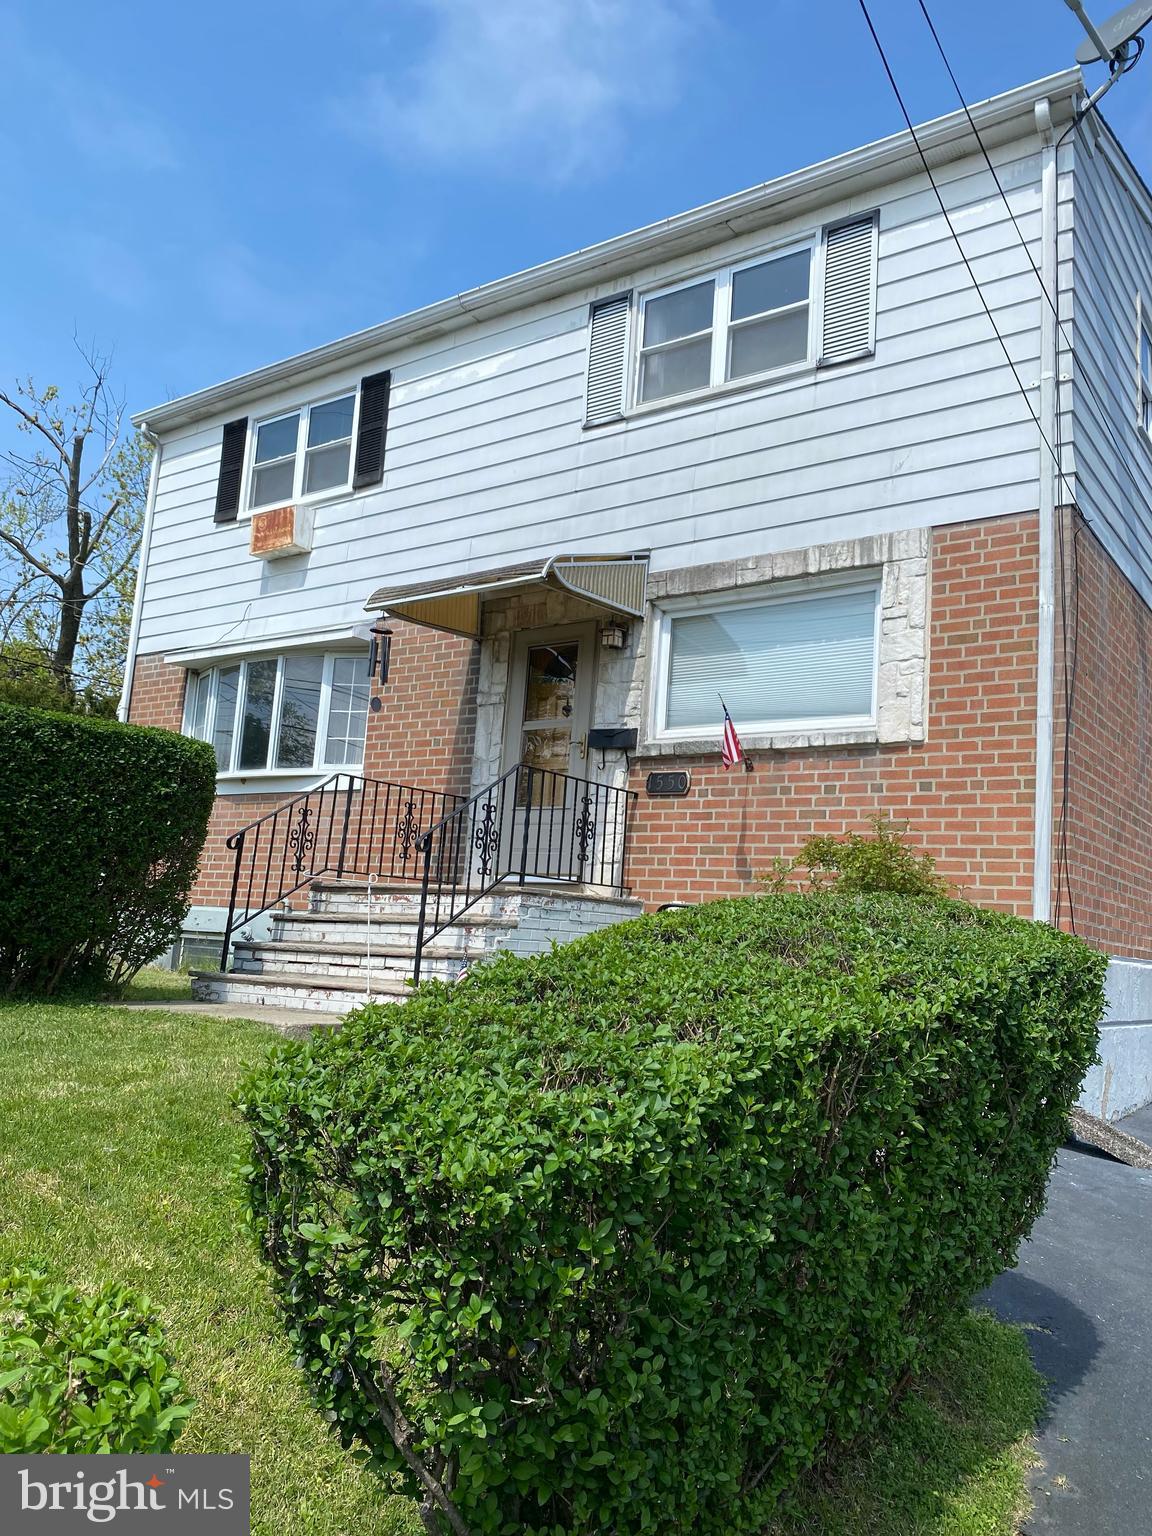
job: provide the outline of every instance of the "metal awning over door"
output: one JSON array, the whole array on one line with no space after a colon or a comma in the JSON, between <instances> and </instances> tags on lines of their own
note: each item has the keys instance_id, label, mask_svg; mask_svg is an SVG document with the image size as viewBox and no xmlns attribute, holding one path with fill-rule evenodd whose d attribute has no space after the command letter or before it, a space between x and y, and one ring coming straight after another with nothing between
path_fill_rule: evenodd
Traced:
<instances>
[{"instance_id":1,"label":"metal awning over door","mask_svg":"<svg viewBox=\"0 0 1152 1536\"><path fill-rule=\"evenodd\" d=\"M632 618L643 618L649 556L647 552L622 555L588 555L558 554L542 559L458 576L395 587L383 586L374 591L365 604L366 610L476 639L481 636L481 614L484 601L542 587L563 591L609 613Z\"/></svg>"}]
</instances>

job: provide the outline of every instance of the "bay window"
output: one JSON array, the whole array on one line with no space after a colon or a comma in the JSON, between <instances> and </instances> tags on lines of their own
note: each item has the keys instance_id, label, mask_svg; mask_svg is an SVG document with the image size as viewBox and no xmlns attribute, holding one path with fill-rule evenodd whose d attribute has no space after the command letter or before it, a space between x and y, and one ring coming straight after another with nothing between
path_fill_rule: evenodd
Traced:
<instances>
[{"instance_id":1,"label":"bay window","mask_svg":"<svg viewBox=\"0 0 1152 1536\"><path fill-rule=\"evenodd\" d=\"M247 506L252 509L290 504L305 497L346 489L350 482L356 394L349 394L333 400L325 401L258 423L254 430Z\"/></svg>"},{"instance_id":2,"label":"bay window","mask_svg":"<svg viewBox=\"0 0 1152 1536\"><path fill-rule=\"evenodd\" d=\"M638 403L647 403L767 373L808 360L810 353L810 302L812 247L807 246L735 267L642 298L637 393Z\"/></svg>"},{"instance_id":3,"label":"bay window","mask_svg":"<svg viewBox=\"0 0 1152 1536\"><path fill-rule=\"evenodd\" d=\"M671 740L719 736L723 717L722 698L742 735L864 728L874 723L878 636L879 578L870 574L862 578L776 583L772 589L674 600L659 614L651 725L655 738Z\"/></svg>"},{"instance_id":4,"label":"bay window","mask_svg":"<svg viewBox=\"0 0 1152 1536\"><path fill-rule=\"evenodd\" d=\"M296 652L210 668L189 677L184 732L213 745L219 774L282 772L358 767L362 765L370 683L365 656Z\"/></svg>"}]
</instances>

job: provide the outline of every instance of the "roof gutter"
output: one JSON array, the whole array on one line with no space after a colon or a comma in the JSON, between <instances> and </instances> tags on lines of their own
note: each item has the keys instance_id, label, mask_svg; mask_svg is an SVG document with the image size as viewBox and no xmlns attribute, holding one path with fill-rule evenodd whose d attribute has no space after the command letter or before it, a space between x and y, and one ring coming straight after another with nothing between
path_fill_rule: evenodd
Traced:
<instances>
[{"instance_id":1,"label":"roof gutter","mask_svg":"<svg viewBox=\"0 0 1152 1536\"><path fill-rule=\"evenodd\" d=\"M866 197L870 188L905 168L911 171L920 167L914 138L905 131L768 182L465 292L371 328L145 411L132 419L160 431L218 415L251 398L307 376L332 371L407 344L580 288L611 280L650 261L702 247L715 240L762 226L771 215L837 196ZM1031 116L1038 98L1074 100L1081 92L1082 77L1076 68L973 105L971 115L986 138L1020 119L1021 136L1030 129ZM915 131L927 155L943 157L970 142L971 132L966 114L959 111L934 120Z\"/></svg>"}]
</instances>

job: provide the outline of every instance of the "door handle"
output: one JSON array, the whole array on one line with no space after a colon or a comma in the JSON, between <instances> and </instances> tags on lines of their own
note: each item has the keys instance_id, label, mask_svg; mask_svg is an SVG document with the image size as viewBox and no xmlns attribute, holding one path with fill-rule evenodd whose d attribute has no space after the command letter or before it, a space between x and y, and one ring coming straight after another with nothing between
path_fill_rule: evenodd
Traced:
<instances>
[{"instance_id":1,"label":"door handle","mask_svg":"<svg viewBox=\"0 0 1152 1536\"><path fill-rule=\"evenodd\" d=\"M588 734L586 731L580 738L577 744L579 753L581 760L586 760L588 748Z\"/></svg>"}]
</instances>

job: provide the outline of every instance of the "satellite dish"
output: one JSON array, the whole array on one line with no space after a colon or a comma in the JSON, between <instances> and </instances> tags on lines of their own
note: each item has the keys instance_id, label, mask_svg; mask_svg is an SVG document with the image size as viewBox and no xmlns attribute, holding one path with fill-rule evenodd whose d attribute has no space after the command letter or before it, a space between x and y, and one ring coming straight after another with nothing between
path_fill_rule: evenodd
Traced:
<instances>
[{"instance_id":1,"label":"satellite dish","mask_svg":"<svg viewBox=\"0 0 1152 1536\"><path fill-rule=\"evenodd\" d=\"M1075 11L1090 36L1079 48L1076 55L1077 64L1084 65L1103 62L1123 64L1127 62L1129 46L1152 19L1152 0L1138 0L1124 7L1097 28L1088 19L1081 4L1072 0L1065 1ZM1101 42L1105 51L1101 51Z\"/></svg>"}]
</instances>

